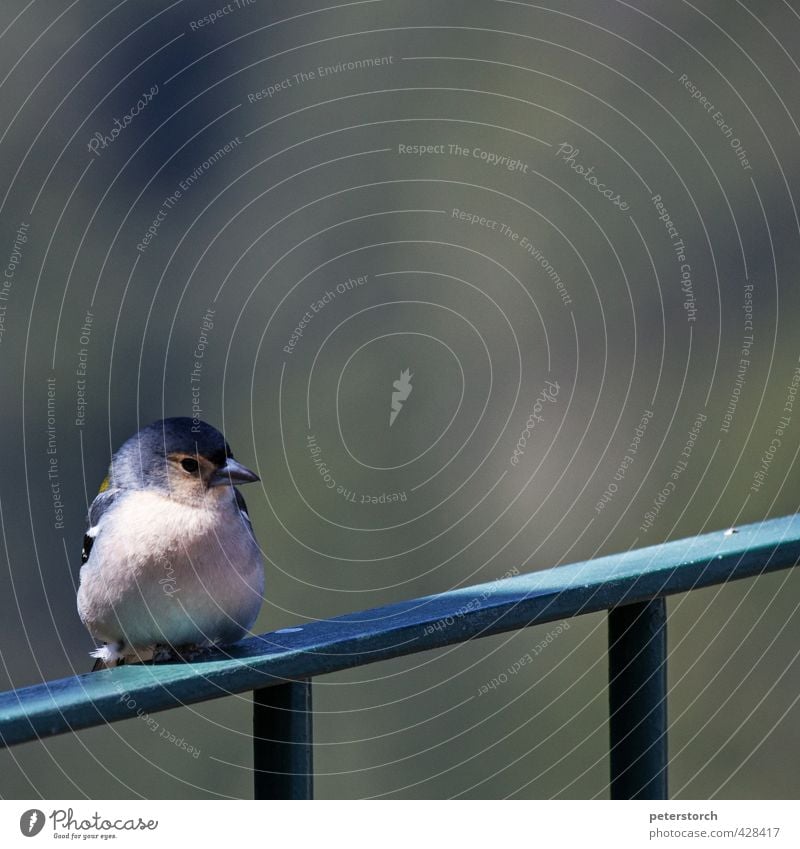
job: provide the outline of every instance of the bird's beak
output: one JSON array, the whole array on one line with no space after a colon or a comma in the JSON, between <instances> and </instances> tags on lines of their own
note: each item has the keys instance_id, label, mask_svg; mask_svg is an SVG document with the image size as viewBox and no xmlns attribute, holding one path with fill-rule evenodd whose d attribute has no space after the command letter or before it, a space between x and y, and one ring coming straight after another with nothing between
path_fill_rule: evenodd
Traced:
<instances>
[{"instance_id":1,"label":"bird's beak","mask_svg":"<svg viewBox=\"0 0 800 849\"><path fill-rule=\"evenodd\" d=\"M216 470L209 480L208 486L215 486L236 485L259 481L260 477L232 458L227 458L225 465Z\"/></svg>"}]
</instances>

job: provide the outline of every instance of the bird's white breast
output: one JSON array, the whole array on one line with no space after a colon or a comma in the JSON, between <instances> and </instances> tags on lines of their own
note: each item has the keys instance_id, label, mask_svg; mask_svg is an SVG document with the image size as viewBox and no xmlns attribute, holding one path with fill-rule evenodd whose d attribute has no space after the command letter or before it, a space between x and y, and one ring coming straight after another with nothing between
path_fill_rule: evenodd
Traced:
<instances>
[{"instance_id":1,"label":"bird's white breast","mask_svg":"<svg viewBox=\"0 0 800 849\"><path fill-rule=\"evenodd\" d=\"M161 643L177 646L235 642L253 626L263 599L263 563L258 546L235 504L233 490L222 486L198 506L181 503L157 493L138 491L125 494L100 520L90 558L82 569L78 603L81 617L95 638L111 642L120 640L138 649Z\"/></svg>"}]
</instances>

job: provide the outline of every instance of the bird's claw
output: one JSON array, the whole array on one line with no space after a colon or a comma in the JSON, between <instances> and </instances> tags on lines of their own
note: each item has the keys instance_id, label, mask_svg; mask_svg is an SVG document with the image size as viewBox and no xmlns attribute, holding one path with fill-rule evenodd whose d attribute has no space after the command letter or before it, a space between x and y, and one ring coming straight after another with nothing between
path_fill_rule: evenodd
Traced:
<instances>
[{"instance_id":1,"label":"bird's claw","mask_svg":"<svg viewBox=\"0 0 800 849\"><path fill-rule=\"evenodd\" d=\"M211 647L195 645L179 646L156 645L153 650L153 657L152 659L154 663L170 662L192 662L206 656L212 651Z\"/></svg>"}]
</instances>

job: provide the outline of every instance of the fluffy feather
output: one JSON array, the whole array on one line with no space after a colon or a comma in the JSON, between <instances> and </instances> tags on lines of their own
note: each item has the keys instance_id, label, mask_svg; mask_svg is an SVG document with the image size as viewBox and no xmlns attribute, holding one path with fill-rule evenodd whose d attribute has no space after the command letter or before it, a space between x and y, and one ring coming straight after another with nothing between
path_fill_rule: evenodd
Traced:
<instances>
[{"instance_id":1,"label":"fluffy feather","mask_svg":"<svg viewBox=\"0 0 800 849\"><path fill-rule=\"evenodd\" d=\"M263 599L263 564L258 547L234 499L231 487L214 490L206 505L199 507L182 504L153 491L134 491L121 497L115 510L101 519L89 559L82 569L78 601L80 616L93 636L108 643L124 643L127 657L158 644L173 646L226 644L240 639L254 623ZM106 646L99 650L103 660L117 660Z\"/></svg>"}]
</instances>

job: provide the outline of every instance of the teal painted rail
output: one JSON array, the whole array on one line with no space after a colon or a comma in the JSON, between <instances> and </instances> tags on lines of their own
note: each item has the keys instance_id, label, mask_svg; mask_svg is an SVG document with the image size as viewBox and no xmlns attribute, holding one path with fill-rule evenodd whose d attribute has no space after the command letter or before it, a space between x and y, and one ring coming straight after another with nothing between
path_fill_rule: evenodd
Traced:
<instances>
[{"instance_id":1,"label":"teal painted rail","mask_svg":"<svg viewBox=\"0 0 800 849\"><path fill-rule=\"evenodd\" d=\"M7 746L136 716L137 709L148 713L254 690L254 765L256 798L306 798L312 795L312 738L311 679L319 675L587 613L609 610L609 678L612 796L619 798L662 798L666 796L666 596L795 566L800 560L800 516L791 516L659 545L455 590L308 624L301 629L260 635L200 661L135 665L53 681L0 694L0 745Z\"/></svg>"}]
</instances>

